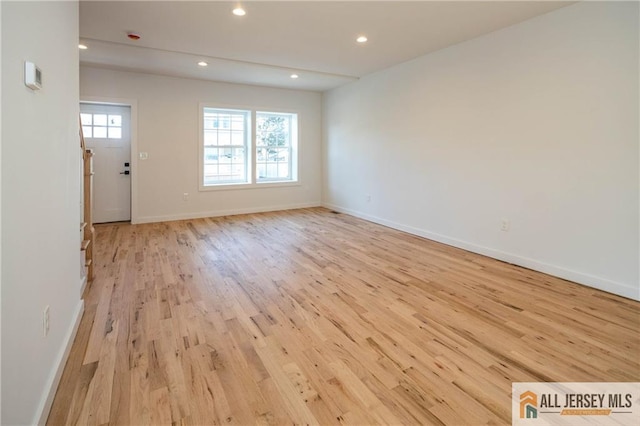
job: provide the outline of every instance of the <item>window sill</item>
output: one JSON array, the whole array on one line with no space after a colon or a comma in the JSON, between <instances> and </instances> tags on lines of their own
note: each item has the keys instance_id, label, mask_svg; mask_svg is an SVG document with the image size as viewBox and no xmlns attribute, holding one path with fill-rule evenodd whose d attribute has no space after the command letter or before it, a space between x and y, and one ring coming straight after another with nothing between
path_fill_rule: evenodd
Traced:
<instances>
[{"instance_id":1,"label":"window sill","mask_svg":"<svg viewBox=\"0 0 640 426\"><path fill-rule=\"evenodd\" d=\"M289 187L301 186L300 180L296 181L283 181L277 182L271 181L251 183L224 184L214 185L200 185L199 190L201 192L229 190L259 189L264 188Z\"/></svg>"}]
</instances>

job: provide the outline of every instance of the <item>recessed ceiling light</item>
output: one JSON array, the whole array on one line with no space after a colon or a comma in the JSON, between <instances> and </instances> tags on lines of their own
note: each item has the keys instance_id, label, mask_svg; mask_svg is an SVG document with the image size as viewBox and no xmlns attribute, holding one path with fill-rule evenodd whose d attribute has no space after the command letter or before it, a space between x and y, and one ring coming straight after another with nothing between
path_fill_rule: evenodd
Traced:
<instances>
[{"instance_id":1,"label":"recessed ceiling light","mask_svg":"<svg viewBox=\"0 0 640 426\"><path fill-rule=\"evenodd\" d=\"M292 74L291 73L290 78L295 79L299 78L299 75L297 74Z\"/></svg>"},{"instance_id":2,"label":"recessed ceiling light","mask_svg":"<svg viewBox=\"0 0 640 426\"><path fill-rule=\"evenodd\" d=\"M87 46L83 44L79 44L78 47L79 49L84 50L88 49L88 47Z\"/></svg>"},{"instance_id":3,"label":"recessed ceiling light","mask_svg":"<svg viewBox=\"0 0 640 426\"><path fill-rule=\"evenodd\" d=\"M237 16L242 16L246 15L246 11L241 7L235 7L237 8L233 9L232 13Z\"/></svg>"},{"instance_id":4,"label":"recessed ceiling light","mask_svg":"<svg viewBox=\"0 0 640 426\"><path fill-rule=\"evenodd\" d=\"M360 36L358 37L357 37L356 41L359 43L364 43L368 41L366 40L368 40L366 36Z\"/></svg>"},{"instance_id":5,"label":"recessed ceiling light","mask_svg":"<svg viewBox=\"0 0 640 426\"><path fill-rule=\"evenodd\" d=\"M204 67L208 66L208 63L204 61L200 61L199 63L198 61L198 65L202 67Z\"/></svg>"}]
</instances>

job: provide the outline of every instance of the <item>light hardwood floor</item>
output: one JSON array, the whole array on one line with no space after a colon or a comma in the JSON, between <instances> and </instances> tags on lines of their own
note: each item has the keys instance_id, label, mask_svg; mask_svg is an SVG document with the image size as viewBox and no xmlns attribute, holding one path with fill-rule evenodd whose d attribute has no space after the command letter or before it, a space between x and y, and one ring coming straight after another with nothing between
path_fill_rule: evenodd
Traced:
<instances>
[{"instance_id":1,"label":"light hardwood floor","mask_svg":"<svg viewBox=\"0 0 640 426\"><path fill-rule=\"evenodd\" d=\"M640 381L640 304L632 301L323 209L312 209L141 225L120 224L97 226L96 277L86 296L86 309L49 417L48 424L186 424L201 425L224 424L401 424L448 425L511 424L511 384L515 381Z\"/></svg>"}]
</instances>

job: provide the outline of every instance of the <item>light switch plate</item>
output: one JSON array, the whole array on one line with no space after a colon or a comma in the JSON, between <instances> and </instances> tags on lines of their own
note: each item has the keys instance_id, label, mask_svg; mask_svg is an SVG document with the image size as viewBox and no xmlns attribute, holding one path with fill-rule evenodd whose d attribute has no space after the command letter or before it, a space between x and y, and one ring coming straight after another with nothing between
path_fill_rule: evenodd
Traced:
<instances>
[{"instance_id":1,"label":"light switch plate","mask_svg":"<svg viewBox=\"0 0 640 426\"><path fill-rule=\"evenodd\" d=\"M34 90L40 90L42 87L42 73L40 69L33 63L25 60L25 85L30 88Z\"/></svg>"}]
</instances>

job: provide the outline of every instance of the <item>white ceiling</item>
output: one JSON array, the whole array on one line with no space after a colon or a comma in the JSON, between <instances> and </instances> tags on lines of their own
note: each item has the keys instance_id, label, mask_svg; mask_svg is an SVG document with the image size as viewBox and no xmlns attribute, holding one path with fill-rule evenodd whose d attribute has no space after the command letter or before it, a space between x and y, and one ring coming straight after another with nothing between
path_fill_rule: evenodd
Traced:
<instances>
[{"instance_id":1,"label":"white ceiling","mask_svg":"<svg viewBox=\"0 0 640 426\"><path fill-rule=\"evenodd\" d=\"M243 18L230 13L239 2L214 1L82 1L80 5L80 40L90 48L80 52L81 64L192 78L321 91L336 87L368 74L469 39L497 30L564 6L574 2L534 1L313 1L241 1L247 13ZM135 31L143 37L137 42L126 38L127 31ZM367 35L369 42L357 44L354 39L361 34ZM203 60L209 63L208 67L199 67L196 63ZM294 72L301 77L294 81L289 77Z\"/></svg>"}]
</instances>

